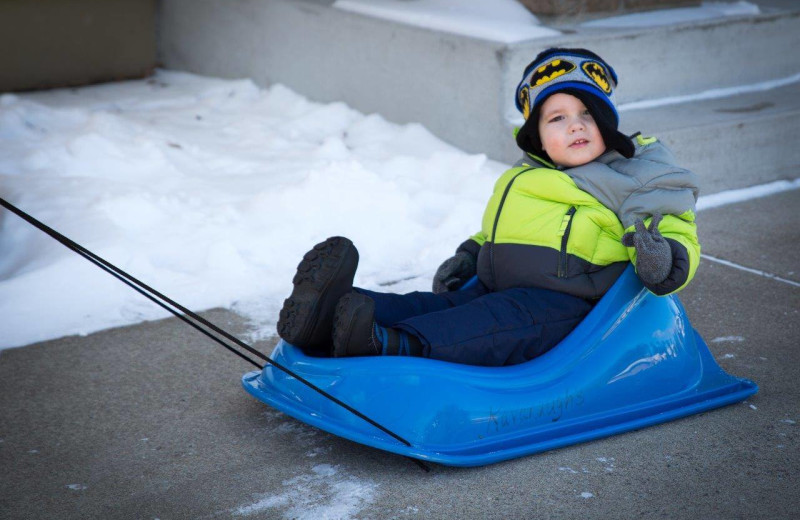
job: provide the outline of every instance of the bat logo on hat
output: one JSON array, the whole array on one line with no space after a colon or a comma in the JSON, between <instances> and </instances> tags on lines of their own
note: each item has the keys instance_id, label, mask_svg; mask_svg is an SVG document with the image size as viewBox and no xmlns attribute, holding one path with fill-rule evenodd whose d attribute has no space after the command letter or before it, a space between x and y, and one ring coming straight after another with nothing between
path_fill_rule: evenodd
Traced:
<instances>
[{"instance_id":1,"label":"bat logo on hat","mask_svg":"<svg viewBox=\"0 0 800 520\"><path fill-rule=\"evenodd\" d=\"M589 79L591 79L601 90L607 94L611 94L611 85L605 69L600 63L593 61L587 61L582 64L582 69Z\"/></svg>"},{"instance_id":2,"label":"bat logo on hat","mask_svg":"<svg viewBox=\"0 0 800 520\"><path fill-rule=\"evenodd\" d=\"M519 103L522 108L522 112L525 119L527 120L530 114L530 106L529 85L523 85L519 92Z\"/></svg>"},{"instance_id":3,"label":"bat logo on hat","mask_svg":"<svg viewBox=\"0 0 800 520\"><path fill-rule=\"evenodd\" d=\"M530 83L531 87L534 88L538 86L551 81L570 72L577 67L572 63L563 59L555 59L536 69L532 76Z\"/></svg>"}]
</instances>

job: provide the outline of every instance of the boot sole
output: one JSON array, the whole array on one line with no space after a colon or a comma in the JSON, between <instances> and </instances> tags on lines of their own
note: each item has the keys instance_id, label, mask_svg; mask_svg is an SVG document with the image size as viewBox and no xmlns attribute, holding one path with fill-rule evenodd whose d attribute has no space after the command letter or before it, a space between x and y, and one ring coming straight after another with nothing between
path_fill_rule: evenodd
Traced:
<instances>
[{"instance_id":1,"label":"boot sole","mask_svg":"<svg viewBox=\"0 0 800 520\"><path fill-rule=\"evenodd\" d=\"M359 258L357 250L349 239L342 237L332 237L318 244L304 256L293 279L293 290L280 312L277 329L279 336L289 343L298 347L321 348L329 344L334 312L337 301L352 289L352 284Z\"/></svg>"}]
</instances>

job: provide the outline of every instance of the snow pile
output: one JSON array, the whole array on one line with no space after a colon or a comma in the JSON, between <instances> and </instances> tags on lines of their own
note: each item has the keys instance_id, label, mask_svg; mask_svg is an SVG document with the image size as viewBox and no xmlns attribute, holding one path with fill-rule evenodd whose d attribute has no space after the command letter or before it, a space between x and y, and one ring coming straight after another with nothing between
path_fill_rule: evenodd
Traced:
<instances>
[{"instance_id":1,"label":"snow pile","mask_svg":"<svg viewBox=\"0 0 800 520\"><path fill-rule=\"evenodd\" d=\"M261 90L249 80L229 81L161 71L149 80L29 94L0 96L0 196L102 257L193 310L229 307L252 318L256 336L272 334L279 306L291 290L291 278L303 252L332 234L348 236L358 247L362 258L355 282L362 287L400 292L428 288L435 267L477 228L493 183L506 166L479 155L468 155L438 140L420 125L393 125L376 115L363 115L340 103L314 104L280 85ZM0 348L164 317L167 313L9 212L0 209Z\"/></svg>"},{"instance_id":2,"label":"snow pile","mask_svg":"<svg viewBox=\"0 0 800 520\"><path fill-rule=\"evenodd\" d=\"M336 8L425 28L470 36L476 38L507 43L550 36L561 35L559 31L539 25L538 18L515 0L351 0L336 0L332 6Z\"/></svg>"},{"instance_id":3,"label":"snow pile","mask_svg":"<svg viewBox=\"0 0 800 520\"><path fill-rule=\"evenodd\" d=\"M273 496L265 496L253 503L239 508L232 513L236 516L247 516L255 514L265 514L268 510L281 509L285 510L283 517L298 520L333 520L349 518L355 518L362 508L373 502L376 484L351 477L337 476L338 468L327 464L313 466L312 472L288 480L283 483L287 490L284 494Z\"/></svg>"},{"instance_id":4,"label":"snow pile","mask_svg":"<svg viewBox=\"0 0 800 520\"><path fill-rule=\"evenodd\" d=\"M732 2L734 3L716 2L704 2L698 7L665 9L605 18L583 23L582 27L599 28L625 28L662 26L702 21L730 16L741 16L758 15L760 11L757 5L744 1Z\"/></svg>"}]
</instances>

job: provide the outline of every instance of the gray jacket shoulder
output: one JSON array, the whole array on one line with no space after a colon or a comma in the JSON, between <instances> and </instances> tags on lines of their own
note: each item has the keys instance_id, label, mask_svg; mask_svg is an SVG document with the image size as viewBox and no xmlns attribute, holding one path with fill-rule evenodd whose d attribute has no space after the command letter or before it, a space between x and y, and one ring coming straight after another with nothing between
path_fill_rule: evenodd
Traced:
<instances>
[{"instance_id":1,"label":"gray jacket shoulder","mask_svg":"<svg viewBox=\"0 0 800 520\"><path fill-rule=\"evenodd\" d=\"M690 171L675 164L675 158L669 149L657 140L634 140L635 152L633 158L627 159L615 151L608 152L589 164L564 170L574 181L578 187L594 196L605 206L615 212L625 228L630 227L638 218L646 218L656 213L680 215L688 211L694 211L699 190L697 176Z\"/></svg>"}]
</instances>

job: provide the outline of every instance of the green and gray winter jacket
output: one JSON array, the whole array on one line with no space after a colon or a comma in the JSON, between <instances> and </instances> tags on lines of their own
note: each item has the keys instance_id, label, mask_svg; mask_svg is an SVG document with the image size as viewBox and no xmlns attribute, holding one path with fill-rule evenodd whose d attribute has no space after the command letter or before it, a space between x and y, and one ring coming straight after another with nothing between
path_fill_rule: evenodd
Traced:
<instances>
[{"instance_id":1,"label":"green and gray winter jacket","mask_svg":"<svg viewBox=\"0 0 800 520\"><path fill-rule=\"evenodd\" d=\"M479 280L493 291L519 287L537 287L555 290L590 299L601 298L631 261L636 265L636 251L621 244L623 233L634 230L634 222L642 217L649 226L650 217L657 212L665 215L658 228L670 245L672 254L672 270L665 282L647 288L658 295L668 294L681 289L691 280L699 263L700 249L695 227L695 205L698 192L696 176L687 170L676 166L672 154L658 140L637 135L634 140L637 152L628 160L615 151L608 152L589 164L561 170L537 157L528 156L504 173L496 183L483 217L481 230L458 248L477 257Z\"/></svg>"}]
</instances>

